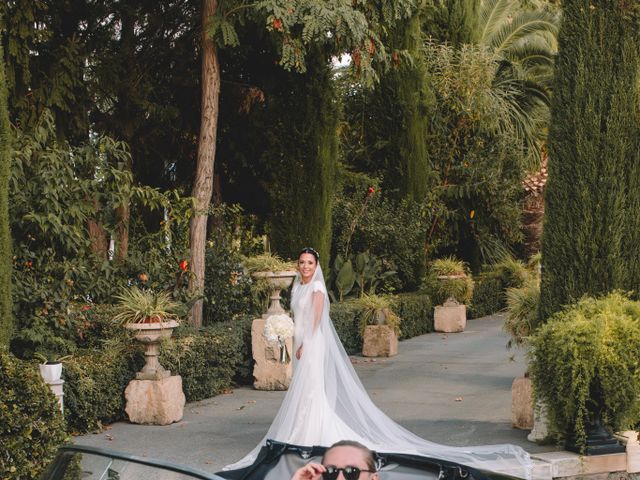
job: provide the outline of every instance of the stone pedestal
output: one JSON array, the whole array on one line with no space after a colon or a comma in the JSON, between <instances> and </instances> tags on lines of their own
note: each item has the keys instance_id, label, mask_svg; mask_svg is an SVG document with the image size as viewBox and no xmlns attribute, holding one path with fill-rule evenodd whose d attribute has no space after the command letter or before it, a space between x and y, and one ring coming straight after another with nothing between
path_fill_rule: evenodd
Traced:
<instances>
[{"instance_id":1,"label":"stone pedestal","mask_svg":"<svg viewBox=\"0 0 640 480\"><path fill-rule=\"evenodd\" d=\"M292 360L285 363L280 363L280 348L277 342L268 342L264 335L264 331L266 318L253 319L252 328L252 352L255 363L253 372L254 380L254 388L261 390L287 390L289 386L293 372L292 365ZM285 341L290 357L294 356L292 339L290 338Z\"/></svg>"},{"instance_id":2,"label":"stone pedestal","mask_svg":"<svg viewBox=\"0 0 640 480\"><path fill-rule=\"evenodd\" d=\"M63 399L64 395L63 388L64 380L59 379L54 381L47 383L58 401L59 407L63 415L64 413L64 401Z\"/></svg>"},{"instance_id":3,"label":"stone pedestal","mask_svg":"<svg viewBox=\"0 0 640 480\"><path fill-rule=\"evenodd\" d=\"M185 401L185 396L182 390L182 380L180 376L171 376L158 380L131 380L125 390L126 405L125 410L131 422L141 424L166 425L182 420Z\"/></svg>"},{"instance_id":4,"label":"stone pedestal","mask_svg":"<svg viewBox=\"0 0 640 480\"><path fill-rule=\"evenodd\" d=\"M460 304L447 300L444 305L435 307L434 320L434 329L438 332L452 333L465 331L466 323L466 307L464 304Z\"/></svg>"},{"instance_id":5,"label":"stone pedestal","mask_svg":"<svg viewBox=\"0 0 640 480\"><path fill-rule=\"evenodd\" d=\"M511 416L512 422L512 427L520 429L532 429L534 425L533 391L531 378L523 376L515 378L512 384L512 412Z\"/></svg>"},{"instance_id":6,"label":"stone pedestal","mask_svg":"<svg viewBox=\"0 0 640 480\"><path fill-rule=\"evenodd\" d=\"M398 338L393 328L387 325L370 325L365 327L363 342L363 347L362 354L366 357L390 357L398 354Z\"/></svg>"},{"instance_id":7,"label":"stone pedestal","mask_svg":"<svg viewBox=\"0 0 640 480\"><path fill-rule=\"evenodd\" d=\"M625 431L615 435L626 447L626 464L627 466L626 471L629 473L636 473L640 472L640 444L638 441L638 432L632 431Z\"/></svg>"},{"instance_id":8,"label":"stone pedestal","mask_svg":"<svg viewBox=\"0 0 640 480\"><path fill-rule=\"evenodd\" d=\"M548 426L547 427L548 422L546 412L546 407L543 403L538 403L534 409L534 423L533 428L527 437L528 440L532 442L537 442L546 440L549 435Z\"/></svg>"}]
</instances>

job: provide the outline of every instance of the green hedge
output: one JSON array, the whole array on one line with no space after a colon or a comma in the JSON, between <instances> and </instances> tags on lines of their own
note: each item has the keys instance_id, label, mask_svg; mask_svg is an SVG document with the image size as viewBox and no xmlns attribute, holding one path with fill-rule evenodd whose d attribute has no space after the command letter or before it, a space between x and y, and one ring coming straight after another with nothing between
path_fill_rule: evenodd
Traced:
<instances>
[{"instance_id":1,"label":"green hedge","mask_svg":"<svg viewBox=\"0 0 640 480\"><path fill-rule=\"evenodd\" d=\"M34 364L16 359L13 355L0 350L0 479L23 480L36 478L52 459L59 445L67 441L64 421L55 397L43 380Z\"/></svg>"},{"instance_id":2,"label":"green hedge","mask_svg":"<svg viewBox=\"0 0 640 480\"><path fill-rule=\"evenodd\" d=\"M423 293L405 293L394 296L393 309L402 320L400 326L402 340L434 331L433 330L433 305L430 297ZM361 353L363 340L360 329L360 319L361 311L353 300L332 304L330 315L339 336L348 354Z\"/></svg>"},{"instance_id":3,"label":"green hedge","mask_svg":"<svg viewBox=\"0 0 640 480\"><path fill-rule=\"evenodd\" d=\"M505 288L502 281L498 276L491 274L479 275L475 280L475 286L471 303L468 308L468 314L469 318L478 318L496 313L506 308L506 301Z\"/></svg>"},{"instance_id":4,"label":"green hedge","mask_svg":"<svg viewBox=\"0 0 640 480\"><path fill-rule=\"evenodd\" d=\"M172 374L182 375L183 388L187 401L194 401L218 395L234 384L234 380L238 375L246 377L248 373L252 373L251 346L250 339L251 319L247 319L222 322L198 331L187 329L178 332L173 341L166 342L161 349L160 362L166 368L171 370Z\"/></svg>"},{"instance_id":5,"label":"green hedge","mask_svg":"<svg viewBox=\"0 0 640 480\"><path fill-rule=\"evenodd\" d=\"M63 371L65 398L65 416L70 432L78 433L99 430L102 424L124 419L124 391L129 381L135 377L135 373L144 363L142 351L136 344L123 344L113 341L103 351L89 350L80 351L70 359L65 361Z\"/></svg>"}]
</instances>

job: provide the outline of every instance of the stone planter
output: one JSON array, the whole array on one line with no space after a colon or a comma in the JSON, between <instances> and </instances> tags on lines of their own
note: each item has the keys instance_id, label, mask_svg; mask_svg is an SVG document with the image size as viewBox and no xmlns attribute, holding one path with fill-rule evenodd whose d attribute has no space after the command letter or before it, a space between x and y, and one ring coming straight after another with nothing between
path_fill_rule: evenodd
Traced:
<instances>
[{"instance_id":1,"label":"stone planter","mask_svg":"<svg viewBox=\"0 0 640 480\"><path fill-rule=\"evenodd\" d=\"M398 354L398 339L394 329L387 325L369 325L365 327L363 342L363 348L362 355L368 357L390 357Z\"/></svg>"},{"instance_id":2,"label":"stone planter","mask_svg":"<svg viewBox=\"0 0 640 480\"><path fill-rule=\"evenodd\" d=\"M252 355L255 362L253 371L254 381L254 388L258 390L287 390L291 381L293 370L291 360L282 364L280 348L277 343L268 341L264 334L266 320L263 318L253 319L251 332L252 336ZM285 341L289 354L293 357L293 339L291 337Z\"/></svg>"},{"instance_id":3,"label":"stone planter","mask_svg":"<svg viewBox=\"0 0 640 480\"><path fill-rule=\"evenodd\" d=\"M166 322L142 323L129 323L125 324L126 328L135 332L135 339L145 345L145 358L146 362L141 371L136 373L136 380L159 380L171 376L170 371L167 370L159 363L158 358L160 343L165 339L170 338L172 334L172 330L178 326L178 322L173 320Z\"/></svg>"},{"instance_id":4,"label":"stone planter","mask_svg":"<svg viewBox=\"0 0 640 480\"><path fill-rule=\"evenodd\" d=\"M62 372L62 362L47 362L39 365L40 374L44 380L46 384L51 384L60 380Z\"/></svg>"},{"instance_id":5,"label":"stone planter","mask_svg":"<svg viewBox=\"0 0 640 480\"><path fill-rule=\"evenodd\" d=\"M270 272L256 272L251 275L257 279L266 279L272 288L272 292L270 296L270 303L268 309L262 316L263 320L272 315L286 313L280 303L281 296L280 295L281 290L288 288L292 283L296 273L295 271L284 271Z\"/></svg>"},{"instance_id":6,"label":"stone planter","mask_svg":"<svg viewBox=\"0 0 640 480\"><path fill-rule=\"evenodd\" d=\"M533 389L531 379L527 376L522 376L514 379L512 386L512 410L511 419L513 428L524 429L532 429L534 425Z\"/></svg>"},{"instance_id":7,"label":"stone planter","mask_svg":"<svg viewBox=\"0 0 640 480\"><path fill-rule=\"evenodd\" d=\"M434 330L438 332L452 333L465 331L466 323L466 307L464 304L460 304L450 297L443 305L435 307L434 318Z\"/></svg>"}]
</instances>

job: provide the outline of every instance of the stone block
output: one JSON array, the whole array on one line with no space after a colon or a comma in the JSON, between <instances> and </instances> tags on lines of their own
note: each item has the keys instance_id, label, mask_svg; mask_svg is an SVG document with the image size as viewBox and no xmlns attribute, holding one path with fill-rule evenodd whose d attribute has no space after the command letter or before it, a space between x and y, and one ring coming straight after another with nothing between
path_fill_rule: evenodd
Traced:
<instances>
[{"instance_id":1,"label":"stone block","mask_svg":"<svg viewBox=\"0 0 640 480\"><path fill-rule=\"evenodd\" d=\"M465 331L466 323L466 306L462 304L447 304L435 307L434 320L434 329L438 332L452 333Z\"/></svg>"},{"instance_id":2,"label":"stone block","mask_svg":"<svg viewBox=\"0 0 640 480\"><path fill-rule=\"evenodd\" d=\"M387 325L369 325L365 327L363 342L363 349L362 354L366 357L390 357L398 354L398 338L393 328Z\"/></svg>"},{"instance_id":3,"label":"stone block","mask_svg":"<svg viewBox=\"0 0 640 480\"><path fill-rule=\"evenodd\" d=\"M254 388L261 390L287 390L289 386L293 372L292 365L292 360L281 364L280 357L280 348L277 342L269 342L264 336L264 329L266 320L262 318L253 319L252 328L252 354L255 362L253 371L254 381ZM293 348L293 342L291 338L285 341L290 358L294 355Z\"/></svg>"},{"instance_id":4,"label":"stone block","mask_svg":"<svg viewBox=\"0 0 640 480\"><path fill-rule=\"evenodd\" d=\"M636 473L640 472L640 444L638 441L638 432L629 430L631 431L627 431L621 432L615 435L621 443L625 445L626 449L627 463L627 467L626 471L629 473Z\"/></svg>"},{"instance_id":5,"label":"stone block","mask_svg":"<svg viewBox=\"0 0 640 480\"><path fill-rule=\"evenodd\" d=\"M515 378L512 384L512 414L511 412L512 427L520 429L532 429L534 424L533 388L531 378L523 376Z\"/></svg>"},{"instance_id":6,"label":"stone block","mask_svg":"<svg viewBox=\"0 0 640 480\"><path fill-rule=\"evenodd\" d=\"M126 405L125 410L131 422L141 424L166 425L182 420L185 401L185 396L182 390L182 380L180 376L172 376L159 380L131 380L125 390Z\"/></svg>"}]
</instances>

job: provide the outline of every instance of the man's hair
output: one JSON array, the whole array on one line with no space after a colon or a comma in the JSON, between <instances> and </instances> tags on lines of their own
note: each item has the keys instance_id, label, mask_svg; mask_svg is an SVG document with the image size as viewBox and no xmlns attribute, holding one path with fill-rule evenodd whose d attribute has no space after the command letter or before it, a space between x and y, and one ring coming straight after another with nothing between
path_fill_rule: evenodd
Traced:
<instances>
[{"instance_id":1,"label":"man's hair","mask_svg":"<svg viewBox=\"0 0 640 480\"><path fill-rule=\"evenodd\" d=\"M322 458L322 462L324 465L324 460L326 456L329 451L335 448L344 446L357 448L363 452L365 457L365 461L369 470L376 471L376 465L375 456L374 452L364 445L356 441L347 440L343 440L335 443L325 450L324 454Z\"/></svg>"}]
</instances>

